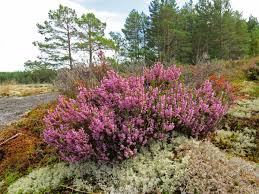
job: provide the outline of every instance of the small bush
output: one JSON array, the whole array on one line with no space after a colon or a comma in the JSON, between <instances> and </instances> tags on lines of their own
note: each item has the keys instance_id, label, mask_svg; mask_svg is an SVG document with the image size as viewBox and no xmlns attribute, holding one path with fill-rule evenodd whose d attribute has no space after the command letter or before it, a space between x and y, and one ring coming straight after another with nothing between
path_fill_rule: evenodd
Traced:
<instances>
[{"instance_id":1,"label":"small bush","mask_svg":"<svg viewBox=\"0 0 259 194\"><path fill-rule=\"evenodd\" d=\"M257 64L252 64L254 65L249 65L251 66L247 68L246 71L247 78L250 80L259 80L259 65Z\"/></svg>"},{"instance_id":2,"label":"small bush","mask_svg":"<svg viewBox=\"0 0 259 194\"><path fill-rule=\"evenodd\" d=\"M242 132L236 131L232 131L218 130L214 137L212 139L213 144L220 148L228 151L234 154L241 156L251 156L254 154L257 147L255 138L256 134L256 130L245 128Z\"/></svg>"},{"instance_id":3,"label":"small bush","mask_svg":"<svg viewBox=\"0 0 259 194\"><path fill-rule=\"evenodd\" d=\"M106 76L108 71L111 70L111 66L107 64L106 59L102 51L98 53L98 55L99 61L97 65L93 65L89 66L89 67L84 64L74 66L73 69L70 69L64 68L57 71L57 77L54 83L54 84L62 93L70 96L74 96L77 94L79 86L89 88L99 85L100 81Z\"/></svg>"},{"instance_id":4,"label":"small bush","mask_svg":"<svg viewBox=\"0 0 259 194\"><path fill-rule=\"evenodd\" d=\"M78 93L78 87L81 86L88 88L90 88L98 85L101 79L106 75L109 68L107 65L103 64L101 65L89 67L83 66L77 66L72 69L73 70L67 69L61 69L57 71L57 77L54 83L54 84L58 89L60 91L64 94L68 95L73 96Z\"/></svg>"},{"instance_id":5,"label":"small bush","mask_svg":"<svg viewBox=\"0 0 259 194\"><path fill-rule=\"evenodd\" d=\"M192 90L185 88L183 84L179 79L181 73L179 69L174 66L164 69L162 64L158 63L151 69L146 69L143 76L135 76L124 78L113 71L109 71L107 75L101 82L100 86L91 89L83 87L79 88L79 93L75 99L67 99L61 96L55 110L47 115L44 120L46 127L44 134L45 141L57 148L62 158L68 161L73 162L86 159L103 160L107 161L122 160L135 156L139 149L143 146L147 145L152 139L163 139L165 135L175 129L193 136L200 137L204 136L215 129L228 108L228 102L222 99L225 95L220 94L218 98L212 87L212 83L208 80L198 88Z\"/></svg>"},{"instance_id":6,"label":"small bush","mask_svg":"<svg viewBox=\"0 0 259 194\"><path fill-rule=\"evenodd\" d=\"M223 71L223 69L222 65L216 64L200 64L196 65L186 65L182 66L183 74L182 73L183 79L184 79L186 84L193 86L198 86L202 84L205 80L209 79L210 76L215 75L221 75Z\"/></svg>"}]
</instances>

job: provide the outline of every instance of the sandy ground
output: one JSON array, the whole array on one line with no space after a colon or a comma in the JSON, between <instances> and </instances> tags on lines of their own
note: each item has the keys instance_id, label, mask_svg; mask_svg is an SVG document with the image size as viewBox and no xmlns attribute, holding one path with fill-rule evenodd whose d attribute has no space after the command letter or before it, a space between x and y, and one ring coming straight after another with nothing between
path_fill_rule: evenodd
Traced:
<instances>
[{"instance_id":1,"label":"sandy ground","mask_svg":"<svg viewBox=\"0 0 259 194\"><path fill-rule=\"evenodd\" d=\"M44 94L36 95L32 96L20 97L6 97L0 98L0 128L1 128L6 125L17 120L18 119L24 114L30 110L41 104L46 103L52 101L56 99L58 94L56 93L46 93Z\"/></svg>"}]
</instances>

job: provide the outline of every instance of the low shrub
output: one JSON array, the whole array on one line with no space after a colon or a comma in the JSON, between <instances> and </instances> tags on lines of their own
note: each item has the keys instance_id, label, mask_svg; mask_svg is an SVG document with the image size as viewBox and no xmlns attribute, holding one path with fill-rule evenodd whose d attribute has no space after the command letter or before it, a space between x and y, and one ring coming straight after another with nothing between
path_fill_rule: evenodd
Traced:
<instances>
[{"instance_id":1,"label":"low shrub","mask_svg":"<svg viewBox=\"0 0 259 194\"><path fill-rule=\"evenodd\" d=\"M257 129L259 129L259 115L255 113L257 108L255 105L251 106L248 103L244 106L248 109L236 109L237 113L240 111L239 114L233 114L233 110L229 111L229 114L226 115L224 119L224 124L221 130L216 131L211 137L211 142L216 146L233 155L237 155L243 157L247 160L250 160L255 162L259 162L259 140L258 136L259 134ZM243 111L246 110L246 114L245 115ZM237 104L234 108L238 108Z\"/></svg>"},{"instance_id":2,"label":"low shrub","mask_svg":"<svg viewBox=\"0 0 259 194\"><path fill-rule=\"evenodd\" d=\"M209 79L209 77L213 75L217 75L218 76L222 74L223 70L223 66L218 64L200 64L196 65L186 65L182 66L183 75L182 73L183 79L184 79L186 84L193 86L198 86L202 84L205 80Z\"/></svg>"},{"instance_id":3,"label":"low shrub","mask_svg":"<svg viewBox=\"0 0 259 194\"><path fill-rule=\"evenodd\" d=\"M205 81L198 89L187 89L179 79L181 73L179 69L174 66L164 69L162 64L158 63L151 69L146 69L143 76L135 76L124 78L113 71L109 71L98 87L92 88L80 87L76 99L68 99L62 96L58 99L58 104L55 110L47 115L44 120L46 128L44 135L45 141L57 148L62 158L68 161L73 162L87 159L111 161L122 160L135 156L139 149L143 146L147 145L152 139L163 139L165 135L173 130L177 130L199 138L205 136L216 128L219 122L228 109L228 102L223 94L228 91L222 91L219 96L214 92L211 81Z\"/></svg>"},{"instance_id":4,"label":"low shrub","mask_svg":"<svg viewBox=\"0 0 259 194\"><path fill-rule=\"evenodd\" d=\"M228 112L231 115L235 117L242 118L250 118L254 115L257 115L257 113L259 109L259 98L255 99L249 100L240 100L236 102L236 106L231 107Z\"/></svg>"},{"instance_id":5,"label":"low shrub","mask_svg":"<svg viewBox=\"0 0 259 194\"><path fill-rule=\"evenodd\" d=\"M112 69L111 68L106 61L105 56L104 56L101 51L98 55L99 59L99 63L95 65L89 66L89 67L83 64L79 65L76 66L71 69L64 68L57 71L57 77L54 83L54 84L62 93L70 96L74 96L78 91L77 87L81 86L83 87L90 88L99 85L100 81L106 76L108 71Z\"/></svg>"},{"instance_id":6,"label":"low shrub","mask_svg":"<svg viewBox=\"0 0 259 194\"><path fill-rule=\"evenodd\" d=\"M58 90L62 93L70 96L74 96L78 91L77 87L81 86L89 88L92 87L97 86L102 78L105 76L108 70L108 66L101 65L101 66L86 67L84 66L77 66L72 69L61 69L57 71L57 77L55 81L54 80L54 84Z\"/></svg>"},{"instance_id":7,"label":"low shrub","mask_svg":"<svg viewBox=\"0 0 259 194\"><path fill-rule=\"evenodd\" d=\"M220 76L224 76L228 81L236 82L237 81L243 81L247 79L248 75L248 71L250 67L254 67L257 65L250 65L252 64L259 64L259 57L255 57L253 58L237 60L221 60L211 61L211 63L207 64L187 65L183 65L181 66L183 73L182 77L186 80L186 84L191 85L199 85L201 84L212 75ZM257 66L257 71L258 73L258 65ZM253 70L253 72L256 72L256 71ZM254 73L251 74L254 75Z\"/></svg>"},{"instance_id":8,"label":"low shrub","mask_svg":"<svg viewBox=\"0 0 259 194\"><path fill-rule=\"evenodd\" d=\"M259 64L252 64L254 65L250 65L246 70L246 72L247 78L250 80L254 80L252 81L257 80L259 80Z\"/></svg>"},{"instance_id":9,"label":"low shrub","mask_svg":"<svg viewBox=\"0 0 259 194\"><path fill-rule=\"evenodd\" d=\"M257 147L255 138L256 136L256 130L252 129L245 128L242 132L240 131L232 131L218 130L214 137L213 135L212 141L215 145L218 147L236 155L242 156L246 157L253 156L255 152Z\"/></svg>"}]
</instances>

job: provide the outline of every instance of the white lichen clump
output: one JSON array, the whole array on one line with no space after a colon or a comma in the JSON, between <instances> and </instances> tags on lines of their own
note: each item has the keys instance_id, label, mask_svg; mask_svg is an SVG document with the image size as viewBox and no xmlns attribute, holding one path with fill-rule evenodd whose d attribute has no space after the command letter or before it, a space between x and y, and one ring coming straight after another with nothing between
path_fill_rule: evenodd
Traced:
<instances>
[{"instance_id":1,"label":"white lichen clump","mask_svg":"<svg viewBox=\"0 0 259 194\"><path fill-rule=\"evenodd\" d=\"M184 138L174 138L174 144L168 144L165 142L154 142L149 149L144 150L134 158L113 166L105 164L98 164L94 162L88 162L77 164L73 164L69 165L64 163L60 163L35 170L25 177L22 178L17 181L8 188L8 193L12 194L21 193L36 193L58 189L65 180L69 180L69 186L76 189L88 192L92 192L97 190L101 190L105 193L125 193L123 194L146 193L156 190L162 192L171 192L175 191L181 182L187 168L189 158L188 154L182 154L180 157L173 154L177 143L181 141L188 141Z\"/></svg>"},{"instance_id":2,"label":"white lichen clump","mask_svg":"<svg viewBox=\"0 0 259 194\"><path fill-rule=\"evenodd\" d=\"M232 107L228 112L231 115L235 117L242 118L249 118L255 113L259 111L259 98L257 98L253 100L242 100L237 102L237 105Z\"/></svg>"},{"instance_id":3,"label":"white lichen clump","mask_svg":"<svg viewBox=\"0 0 259 194\"><path fill-rule=\"evenodd\" d=\"M172 138L171 143L161 142L155 142L147 149L143 150L134 158L113 166L105 164L100 164L93 162L88 162L77 164L70 164L60 163L35 170L25 177L20 179L7 188L9 194L41 193L55 191L55 189L59 189L63 186L68 186L73 189L91 193L95 191L105 193L120 194L151 193L152 191L163 193L173 193L175 190L187 193L229 193L258 193L259 188L257 184L259 177L258 167L253 163L241 159L237 157L231 157L227 154L221 151L212 144L208 142L203 142L192 140L180 136ZM222 136L228 136L228 133L220 132ZM243 141L243 137L238 137L238 140Z\"/></svg>"},{"instance_id":4,"label":"white lichen clump","mask_svg":"<svg viewBox=\"0 0 259 194\"><path fill-rule=\"evenodd\" d=\"M219 130L217 131L215 136L213 139L213 143L219 147L227 150L237 155L242 156L246 156L251 154L252 150L255 150L257 146L256 141L256 130L254 129L244 128L243 131L231 131Z\"/></svg>"}]
</instances>

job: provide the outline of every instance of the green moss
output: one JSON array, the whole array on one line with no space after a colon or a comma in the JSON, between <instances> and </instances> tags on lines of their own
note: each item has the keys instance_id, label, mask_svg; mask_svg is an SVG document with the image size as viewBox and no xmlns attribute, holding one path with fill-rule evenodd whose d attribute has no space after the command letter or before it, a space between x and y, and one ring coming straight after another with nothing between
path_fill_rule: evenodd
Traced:
<instances>
[{"instance_id":1,"label":"green moss","mask_svg":"<svg viewBox=\"0 0 259 194\"><path fill-rule=\"evenodd\" d=\"M49 104L44 104L39 106L31 111L15 124L16 126L16 128L24 128L29 130L32 132L40 133L42 132L44 128L43 119L46 114L48 111L50 109L54 107L55 103L47 103Z\"/></svg>"},{"instance_id":2,"label":"green moss","mask_svg":"<svg viewBox=\"0 0 259 194\"><path fill-rule=\"evenodd\" d=\"M4 184L8 186L10 185L20 178L22 175L21 173L14 171L15 172L9 171L7 171L4 176Z\"/></svg>"}]
</instances>

